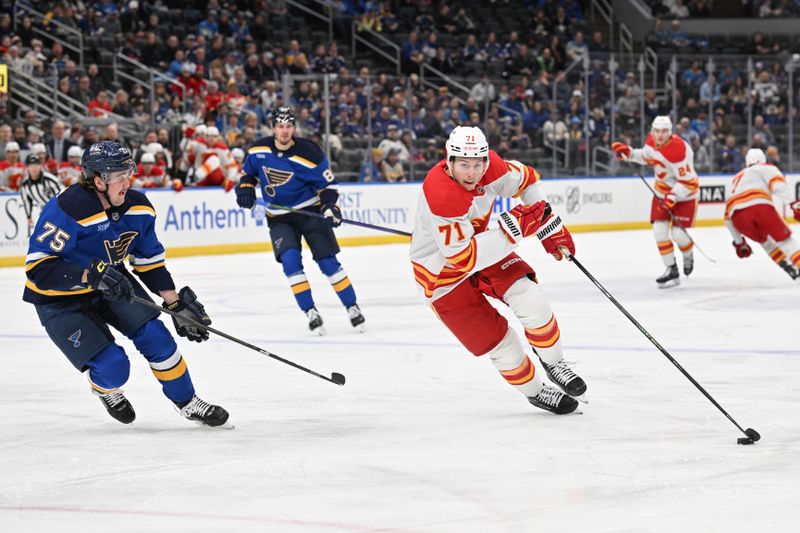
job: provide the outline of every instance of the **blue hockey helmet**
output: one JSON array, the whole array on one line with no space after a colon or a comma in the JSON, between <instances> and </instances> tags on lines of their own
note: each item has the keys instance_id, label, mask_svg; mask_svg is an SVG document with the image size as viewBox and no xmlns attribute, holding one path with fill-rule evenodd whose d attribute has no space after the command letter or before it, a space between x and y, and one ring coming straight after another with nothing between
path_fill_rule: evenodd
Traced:
<instances>
[{"instance_id":1,"label":"blue hockey helmet","mask_svg":"<svg viewBox=\"0 0 800 533\"><path fill-rule=\"evenodd\" d=\"M83 154L81 160L82 175L81 184L89 188L94 188L94 177L99 175L106 184L110 181L111 174L121 171L128 170L136 175L137 169L130 151L118 142L105 140L92 144Z\"/></svg>"},{"instance_id":2,"label":"blue hockey helmet","mask_svg":"<svg viewBox=\"0 0 800 533\"><path fill-rule=\"evenodd\" d=\"M271 114L271 122L273 127L279 123L289 123L296 124L296 118L293 112L290 107L286 106L282 106L273 110Z\"/></svg>"}]
</instances>

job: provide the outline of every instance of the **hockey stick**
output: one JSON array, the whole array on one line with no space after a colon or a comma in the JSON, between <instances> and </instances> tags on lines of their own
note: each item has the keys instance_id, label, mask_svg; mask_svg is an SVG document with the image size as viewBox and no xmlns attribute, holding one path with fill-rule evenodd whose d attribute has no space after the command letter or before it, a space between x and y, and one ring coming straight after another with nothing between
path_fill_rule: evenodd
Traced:
<instances>
[{"instance_id":1,"label":"hockey stick","mask_svg":"<svg viewBox=\"0 0 800 533\"><path fill-rule=\"evenodd\" d=\"M371 224L353 220L342 219L343 223L354 225L376 230L395 234L404 236L411 237L411 233L386 227ZM274 204L269 204L273 207L284 210L317 218L326 218L324 215L310 211Z\"/></svg>"},{"instance_id":2,"label":"hockey stick","mask_svg":"<svg viewBox=\"0 0 800 533\"><path fill-rule=\"evenodd\" d=\"M133 295L131 295L131 301L145 306L158 311L187 321L196 326L253 350L317 377L341 386L345 385L345 376L339 373L334 372L330 377L323 375L270 352L211 327L203 324L193 319L170 310L156 304L146 299Z\"/></svg>"},{"instance_id":3,"label":"hockey stick","mask_svg":"<svg viewBox=\"0 0 800 533\"><path fill-rule=\"evenodd\" d=\"M632 162L628 161L631 166L635 171L638 176L653 195L653 196L659 203L669 216L672 223L682 229L687 236L694 247L697 248L698 252L711 262L716 264L716 261L706 254L696 242L691 237L686 227L681 224L674 216L669 208L667 208L662 199L657 196L655 191L652 187L646 180L637 167L634 166Z\"/></svg>"},{"instance_id":4,"label":"hockey stick","mask_svg":"<svg viewBox=\"0 0 800 533\"><path fill-rule=\"evenodd\" d=\"M678 362L669 353L609 292L574 256L567 254L569 258L586 276L639 330L693 385L737 427L748 438L741 438L736 441L740 444L752 444L761 438L759 433L755 430L751 428L743 429L731 416Z\"/></svg>"}]
</instances>

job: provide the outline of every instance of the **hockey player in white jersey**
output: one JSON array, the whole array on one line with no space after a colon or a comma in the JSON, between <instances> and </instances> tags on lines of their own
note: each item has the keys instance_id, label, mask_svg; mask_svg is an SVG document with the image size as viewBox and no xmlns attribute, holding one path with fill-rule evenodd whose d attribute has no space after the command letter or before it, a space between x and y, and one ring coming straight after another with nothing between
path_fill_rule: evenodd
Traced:
<instances>
[{"instance_id":1,"label":"hockey player in white jersey","mask_svg":"<svg viewBox=\"0 0 800 533\"><path fill-rule=\"evenodd\" d=\"M694 270L693 243L685 229L694 225L699 193L699 183L694 164L694 154L692 148L680 136L672 133L672 122L668 116L658 116L654 120L649 134L643 147L638 149L633 149L625 143L614 142L611 147L618 159L652 166L655 174L655 195L651 202L651 213L650 218L659 251L667 270L656 280L659 288L673 287L680 283L678 268L676 263L673 241L683 254L683 272L687 276Z\"/></svg>"},{"instance_id":2,"label":"hockey player in white jersey","mask_svg":"<svg viewBox=\"0 0 800 533\"><path fill-rule=\"evenodd\" d=\"M563 360L559 326L551 308L538 284L533 269L513 251L526 236L537 235L548 253L559 259L574 253L572 238L557 215L552 214L538 191L539 173L531 167L516 161L506 161L490 148L480 128L459 126L452 131L446 144L446 158L431 169L423 182L410 250L413 271L421 292L438 317L473 355L489 357L504 379L527 398L531 404L557 414L574 412L578 404L573 397L582 397L587 386ZM509 306L523 325L528 343L539 357L548 376L563 392L544 383L540 371L527 355L518 335L486 298L494 298ZM523 204L501 214L499 222L489 224L494 204L497 197L520 198Z\"/></svg>"},{"instance_id":3,"label":"hockey player in white jersey","mask_svg":"<svg viewBox=\"0 0 800 533\"><path fill-rule=\"evenodd\" d=\"M733 178L730 193L726 202L725 223L733 238L733 245L739 258L747 258L753 253L744 236L759 243L772 260L794 280L800 281L800 246L793 237L791 231L774 205L772 199L773 195L791 204L795 220L800 221L800 201L792 202L793 198L784 176L778 168L766 162L766 156L761 149L750 149L746 155L746 167Z\"/></svg>"}]
</instances>

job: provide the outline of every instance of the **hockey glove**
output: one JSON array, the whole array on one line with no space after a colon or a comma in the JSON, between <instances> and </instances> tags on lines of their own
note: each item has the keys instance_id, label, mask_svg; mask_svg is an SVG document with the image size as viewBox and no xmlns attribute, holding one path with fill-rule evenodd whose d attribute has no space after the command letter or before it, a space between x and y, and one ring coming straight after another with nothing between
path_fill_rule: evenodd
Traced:
<instances>
[{"instance_id":1,"label":"hockey glove","mask_svg":"<svg viewBox=\"0 0 800 533\"><path fill-rule=\"evenodd\" d=\"M253 208L255 204L256 198L255 186L252 184L244 183L240 183L235 187L236 197L236 201L239 207L247 209Z\"/></svg>"},{"instance_id":2,"label":"hockey glove","mask_svg":"<svg viewBox=\"0 0 800 533\"><path fill-rule=\"evenodd\" d=\"M617 158L624 161L628 159L631 155L632 151L630 146L624 143L618 142L614 142L611 146L611 148Z\"/></svg>"},{"instance_id":3,"label":"hockey glove","mask_svg":"<svg viewBox=\"0 0 800 533\"><path fill-rule=\"evenodd\" d=\"M519 205L508 211L501 213L498 220L499 226L511 243L518 243L525 237L534 234L541 225L546 203L541 201L531 205Z\"/></svg>"},{"instance_id":4,"label":"hockey glove","mask_svg":"<svg viewBox=\"0 0 800 533\"><path fill-rule=\"evenodd\" d=\"M198 301L195 293L188 287L183 287L179 293L179 299L170 304L163 303L163 307L180 315L181 316L172 316L175 329L179 336L185 337L194 342L203 342L209 338L209 334L207 329L200 327L181 317L184 316L189 318L206 326L210 326L212 322L206 313L203 305Z\"/></svg>"},{"instance_id":5,"label":"hockey glove","mask_svg":"<svg viewBox=\"0 0 800 533\"><path fill-rule=\"evenodd\" d=\"M570 233L567 228L563 225L559 216L552 213L548 205L546 205L545 218L542 222L541 227L537 232L537 236L540 240L546 252L552 255L556 260L560 260L566 255L570 256L575 254L575 247Z\"/></svg>"},{"instance_id":6,"label":"hockey glove","mask_svg":"<svg viewBox=\"0 0 800 533\"><path fill-rule=\"evenodd\" d=\"M745 258L749 257L752 253L752 249L746 241L742 239L742 241L738 243L734 241L732 244L736 251L737 256L740 258Z\"/></svg>"},{"instance_id":7,"label":"hockey glove","mask_svg":"<svg viewBox=\"0 0 800 533\"><path fill-rule=\"evenodd\" d=\"M322 214L324 217L323 222L333 227L339 227L342 222L342 214L340 208L335 204L330 205L324 205L322 208Z\"/></svg>"},{"instance_id":8,"label":"hockey glove","mask_svg":"<svg viewBox=\"0 0 800 533\"><path fill-rule=\"evenodd\" d=\"M796 221L800 222L800 200L798 200L790 204L791 209L793 210L793 214L794 218Z\"/></svg>"},{"instance_id":9,"label":"hockey glove","mask_svg":"<svg viewBox=\"0 0 800 533\"><path fill-rule=\"evenodd\" d=\"M89 288L100 291L107 300L129 300L133 292L133 287L131 283L124 274L112 266L105 263L99 260L94 259L89 266L87 278Z\"/></svg>"},{"instance_id":10,"label":"hockey glove","mask_svg":"<svg viewBox=\"0 0 800 533\"><path fill-rule=\"evenodd\" d=\"M675 206L677 202L677 196L672 193L668 193L662 201L664 208L671 211Z\"/></svg>"}]
</instances>

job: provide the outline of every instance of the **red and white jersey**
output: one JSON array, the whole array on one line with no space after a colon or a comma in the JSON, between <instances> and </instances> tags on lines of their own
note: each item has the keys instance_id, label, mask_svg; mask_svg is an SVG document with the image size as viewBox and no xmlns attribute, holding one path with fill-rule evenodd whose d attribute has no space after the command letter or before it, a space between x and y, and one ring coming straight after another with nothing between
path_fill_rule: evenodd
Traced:
<instances>
[{"instance_id":1,"label":"red and white jersey","mask_svg":"<svg viewBox=\"0 0 800 533\"><path fill-rule=\"evenodd\" d=\"M633 149L629 160L637 163L650 165L653 169L656 177L655 186L656 196L663 198L670 193L674 194L679 202L697 198L699 194L699 182L694 163L694 154L692 148L682 138L675 134L662 146L656 146L651 134L647 138L644 146L639 149Z\"/></svg>"},{"instance_id":2,"label":"red and white jersey","mask_svg":"<svg viewBox=\"0 0 800 533\"><path fill-rule=\"evenodd\" d=\"M735 211L758 204L766 204L773 205L772 195L780 196L787 204L793 201L792 193L784 176L778 168L770 164L755 164L745 168L734 176L731 185L731 190L726 203L725 218L729 218Z\"/></svg>"},{"instance_id":3,"label":"red and white jersey","mask_svg":"<svg viewBox=\"0 0 800 533\"><path fill-rule=\"evenodd\" d=\"M63 161L58 168L58 176L60 179L62 184L65 188L70 186L70 185L78 183L82 172L80 165L72 165L67 161Z\"/></svg>"},{"instance_id":4,"label":"red and white jersey","mask_svg":"<svg viewBox=\"0 0 800 533\"><path fill-rule=\"evenodd\" d=\"M12 165L6 160L0 162L0 191L15 191L19 189L19 186L25 172L25 165L21 162L17 162Z\"/></svg>"},{"instance_id":5,"label":"red and white jersey","mask_svg":"<svg viewBox=\"0 0 800 533\"><path fill-rule=\"evenodd\" d=\"M135 188L150 188L165 187L167 184L167 176L163 168L155 164L150 165L149 171L147 171L142 163L138 163L137 175L131 177L131 186Z\"/></svg>"},{"instance_id":6,"label":"red and white jersey","mask_svg":"<svg viewBox=\"0 0 800 533\"><path fill-rule=\"evenodd\" d=\"M206 151L207 147L205 139L201 138L195 139L188 139L185 148L183 152L188 168L196 168L202 164L201 158L201 154Z\"/></svg>"},{"instance_id":7,"label":"red and white jersey","mask_svg":"<svg viewBox=\"0 0 800 533\"><path fill-rule=\"evenodd\" d=\"M542 199L538 191L539 173L531 167L515 161L505 161L496 152L489 150L489 167L474 191L467 191L450 176L445 160L440 161L428 172L422 187L409 254L416 280L429 304L445 295L474 273L503 259L517 247L498 226L489 228L489 221L497 197L520 198L524 204L532 204Z\"/></svg>"}]
</instances>

